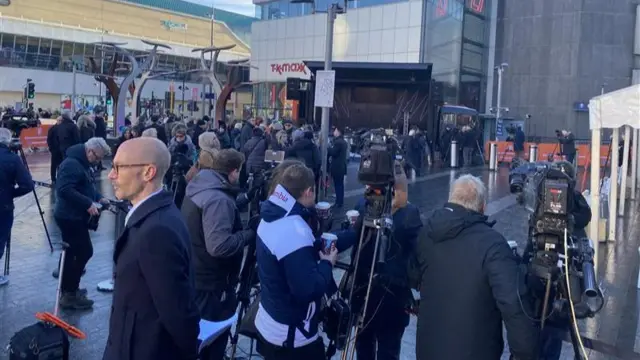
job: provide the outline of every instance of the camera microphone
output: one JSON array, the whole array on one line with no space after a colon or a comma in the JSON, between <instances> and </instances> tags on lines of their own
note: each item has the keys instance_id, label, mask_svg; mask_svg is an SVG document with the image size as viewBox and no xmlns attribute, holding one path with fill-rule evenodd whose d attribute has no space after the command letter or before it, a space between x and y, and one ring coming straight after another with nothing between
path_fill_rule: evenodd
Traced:
<instances>
[{"instance_id":1,"label":"camera microphone","mask_svg":"<svg viewBox=\"0 0 640 360\"><path fill-rule=\"evenodd\" d=\"M378 264L382 264L386 263L386 257L388 249L389 241L389 237L385 234L380 234L380 238L378 251L377 262ZM378 230L381 231L383 230Z\"/></svg>"}]
</instances>

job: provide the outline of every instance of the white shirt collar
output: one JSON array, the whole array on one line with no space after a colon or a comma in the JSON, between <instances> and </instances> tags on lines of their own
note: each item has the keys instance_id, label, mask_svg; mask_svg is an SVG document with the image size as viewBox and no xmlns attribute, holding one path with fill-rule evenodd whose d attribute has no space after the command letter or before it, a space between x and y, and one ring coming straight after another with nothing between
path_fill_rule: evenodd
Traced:
<instances>
[{"instance_id":1,"label":"white shirt collar","mask_svg":"<svg viewBox=\"0 0 640 360\"><path fill-rule=\"evenodd\" d=\"M125 219L125 226L136 209L138 208L146 201L150 198L162 192L164 189L161 187L160 189L149 195L143 199L130 209Z\"/></svg>"}]
</instances>

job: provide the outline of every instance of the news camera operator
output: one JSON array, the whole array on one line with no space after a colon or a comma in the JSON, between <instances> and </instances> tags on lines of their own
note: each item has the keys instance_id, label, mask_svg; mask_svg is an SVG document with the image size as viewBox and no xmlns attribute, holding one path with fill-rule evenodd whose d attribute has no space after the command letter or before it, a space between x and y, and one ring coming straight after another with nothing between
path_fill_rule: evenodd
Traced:
<instances>
[{"instance_id":1,"label":"news camera operator","mask_svg":"<svg viewBox=\"0 0 640 360\"><path fill-rule=\"evenodd\" d=\"M415 248L418 235L422 226L419 209L408 201L408 182L401 165L397 162L392 205L392 218L394 226L384 265L377 274L372 287L364 321L365 326L358 335L356 342L357 356L359 360L392 360L399 359L404 331L409 322L409 315L406 310L412 298L408 274L409 263ZM353 299L351 306L352 313L360 313L363 309L374 254L373 241L369 241L360 251L359 267L355 275ZM339 252L348 249L357 243L361 235L363 218L362 214L353 228L338 233L337 248ZM364 215L365 199L361 199L357 210Z\"/></svg>"},{"instance_id":2,"label":"news camera operator","mask_svg":"<svg viewBox=\"0 0 640 360\"><path fill-rule=\"evenodd\" d=\"M165 177L165 182L168 186L169 190L174 193L174 200L177 207L181 207L182 202L185 195L185 189L187 185L186 176L193 164L191 159L188 154L189 153L189 149L188 145L184 143L180 143L173 147L171 153L171 163L170 168Z\"/></svg>"},{"instance_id":3,"label":"news camera operator","mask_svg":"<svg viewBox=\"0 0 640 360\"><path fill-rule=\"evenodd\" d=\"M257 231L258 237L256 248L258 274L261 282L261 295L259 308L256 315L255 324L259 337L257 351L267 360L324 360L326 356L322 338L318 334L320 318L320 304L323 296L336 290L332 272L337 256L337 249L332 249L328 254L316 251L314 231L307 223L313 215L313 209L315 202L315 178L312 170L301 163L288 162L279 165L274 171L279 174L272 179L270 197L261 206L261 221Z\"/></svg>"},{"instance_id":4,"label":"news camera operator","mask_svg":"<svg viewBox=\"0 0 640 360\"><path fill-rule=\"evenodd\" d=\"M19 156L11 151L10 146L12 137L11 130L4 128L0 128L0 260L4 253L5 247L10 240L14 214L14 199L23 196L33 190L34 184L30 173L23 163ZM0 274L0 286L8 284L8 278Z\"/></svg>"},{"instance_id":5,"label":"news camera operator","mask_svg":"<svg viewBox=\"0 0 640 360\"><path fill-rule=\"evenodd\" d=\"M60 300L61 308L71 310L83 310L91 308L94 302L86 297L87 291L79 288L81 275L87 263L94 253L89 232L89 220L91 216L99 216L99 211L96 202L106 205L110 202L101 196L95 187L89 170L101 161L111 150L103 138L93 137L84 144L78 144L71 147L67 150L66 156L59 168L57 181L55 185L56 201L54 208L54 218L61 232L62 240L69 245L64 261L62 285L62 296Z\"/></svg>"},{"instance_id":6,"label":"news camera operator","mask_svg":"<svg viewBox=\"0 0 640 360\"><path fill-rule=\"evenodd\" d=\"M575 140L575 136L570 131L566 130L555 130L558 141L560 145L560 151L561 155L565 156L566 160L573 164L576 153Z\"/></svg>"},{"instance_id":7,"label":"news camera operator","mask_svg":"<svg viewBox=\"0 0 640 360\"><path fill-rule=\"evenodd\" d=\"M202 168L188 184L181 210L191 237L195 278L196 300L202 319L210 321L221 321L230 318L236 310L238 303L235 292L246 245L255 241L258 218L254 219L250 229L245 230L236 203L236 199L240 192L238 186L240 170L244 161L244 156L236 150L228 149L210 153L213 158L209 168ZM206 360L223 360L228 339L228 334L217 338L203 353L201 359Z\"/></svg>"},{"instance_id":8,"label":"news camera operator","mask_svg":"<svg viewBox=\"0 0 640 360\"><path fill-rule=\"evenodd\" d=\"M576 238L587 238L586 228L590 222L591 218L591 210L586 200L580 192L575 189L575 169L571 163L567 161L559 161L552 164L552 168L559 169L569 177L572 184L570 185L573 190L573 203L569 210L573 217L574 227L572 236ZM558 360L561 355L563 339L562 335L567 333L571 325L569 318L561 317L549 317L546 322L545 326L540 335L541 339L540 358L544 360ZM529 261L528 255L532 253L533 247L532 242L528 241L523 260L527 264ZM555 299L554 289L552 289L551 299Z\"/></svg>"},{"instance_id":9,"label":"news camera operator","mask_svg":"<svg viewBox=\"0 0 640 360\"><path fill-rule=\"evenodd\" d=\"M504 351L503 332L503 321L512 355L517 360L537 360L538 335L533 321L526 314L532 314L532 310L527 308L527 292L517 259L504 238L492 226L484 212L486 205L486 188L480 179L471 175L463 175L454 181L450 190L448 203L433 212L428 219L418 241L417 258L418 271L415 278L420 283L421 297L418 316L416 354L418 360L499 360Z\"/></svg>"}]
</instances>

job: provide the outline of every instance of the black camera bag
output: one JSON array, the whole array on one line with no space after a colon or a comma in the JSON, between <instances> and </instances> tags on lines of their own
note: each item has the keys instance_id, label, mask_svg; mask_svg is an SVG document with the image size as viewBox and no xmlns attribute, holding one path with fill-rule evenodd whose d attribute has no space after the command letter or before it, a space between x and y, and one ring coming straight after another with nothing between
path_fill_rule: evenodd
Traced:
<instances>
[{"instance_id":1,"label":"black camera bag","mask_svg":"<svg viewBox=\"0 0 640 360\"><path fill-rule=\"evenodd\" d=\"M22 329L15 333L10 339L9 352L9 360L69 360L69 341L68 336L64 330L59 327L46 323L38 322Z\"/></svg>"}]
</instances>

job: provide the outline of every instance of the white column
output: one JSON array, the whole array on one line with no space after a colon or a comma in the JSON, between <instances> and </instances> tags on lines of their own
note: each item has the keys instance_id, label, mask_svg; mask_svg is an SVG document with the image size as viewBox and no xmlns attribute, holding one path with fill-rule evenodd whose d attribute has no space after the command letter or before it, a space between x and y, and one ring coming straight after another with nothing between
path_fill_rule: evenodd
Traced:
<instances>
[{"instance_id":1,"label":"white column","mask_svg":"<svg viewBox=\"0 0 640 360\"><path fill-rule=\"evenodd\" d=\"M601 136L601 129L593 129L591 137L591 162L590 191L591 201L590 201L592 217L589 226L589 236L594 244L594 262L597 272L598 256L598 245L600 241L605 239L599 239L600 201L600 158Z\"/></svg>"},{"instance_id":2,"label":"white column","mask_svg":"<svg viewBox=\"0 0 640 360\"><path fill-rule=\"evenodd\" d=\"M618 216L623 216L625 207L626 199L627 176L628 172L629 156L629 151L631 136L631 126L625 126L624 136L623 157L623 163L621 169L622 174L620 195L620 199L618 211Z\"/></svg>"},{"instance_id":3,"label":"white column","mask_svg":"<svg viewBox=\"0 0 640 360\"><path fill-rule=\"evenodd\" d=\"M617 208L618 182L618 166L619 158L618 154L619 138L619 128L613 129L610 162L610 182L609 205L609 231L607 240L615 242L617 213L616 212Z\"/></svg>"},{"instance_id":4,"label":"white column","mask_svg":"<svg viewBox=\"0 0 640 360\"><path fill-rule=\"evenodd\" d=\"M636 198L637 177L638 163L638 147L639 149L638 142L638 134L640 130L636 129L633 129L633 140L632 142L634 146L634 150L631 154L632 158L631 175L631 200L635 200Z\"/></svg>"}]
</instances>

